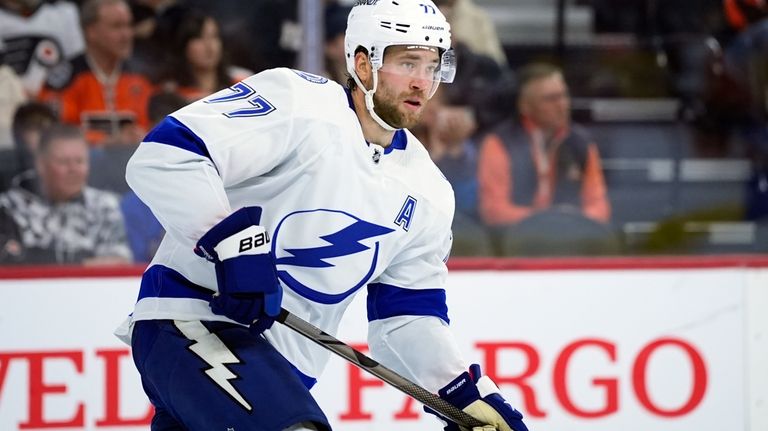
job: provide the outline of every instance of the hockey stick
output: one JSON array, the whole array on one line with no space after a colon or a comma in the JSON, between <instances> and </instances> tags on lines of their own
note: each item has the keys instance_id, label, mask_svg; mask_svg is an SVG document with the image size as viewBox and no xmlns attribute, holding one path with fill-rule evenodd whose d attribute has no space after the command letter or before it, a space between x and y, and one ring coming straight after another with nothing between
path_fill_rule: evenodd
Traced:
<instances>
[{"instance_id":1,"label":"hockey stick","mask_svg":"<svg viewBox=\"0 0 768 431\"><path fill-rule=\"evenodd\" d=\"M371 374L435 411L442 416L449 419L462 427L468 428L481 427L485 425L475 418L432 393L372 359L366 355L323 331L313 325L282 308L276 320L326 349L332 352Z\"/></svg>"}]
</instances>

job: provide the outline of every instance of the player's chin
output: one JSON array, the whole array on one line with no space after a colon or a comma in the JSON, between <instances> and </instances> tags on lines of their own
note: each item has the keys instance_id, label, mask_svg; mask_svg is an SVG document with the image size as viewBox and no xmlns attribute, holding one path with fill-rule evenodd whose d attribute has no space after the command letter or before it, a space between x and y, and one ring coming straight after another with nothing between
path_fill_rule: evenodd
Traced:
<instances>
[{"instance_id":1,"label":"player's chin","mask_svg":"<svg viewBox=\"0 0 768 431\"><path fill-rule=\"evenodd\" d=\"M402 125L401 128L409 128L414 126L421 122L423 114L423 105L417 109L406 109L400 113L400 121Z\"/></svg>"},{"instance_id":2,"label":"player's chin","mask_svg":"<svg viewBox=\"0 0 768 431\"><path fill-rule=\"evenodd\" d=\"M403 128L408 129L413 127L417 125L421 122L421 117L422 119L421 112L417 114L413 114L403 115L400 122L399 128Z\"/></svg>"}]
</instances>

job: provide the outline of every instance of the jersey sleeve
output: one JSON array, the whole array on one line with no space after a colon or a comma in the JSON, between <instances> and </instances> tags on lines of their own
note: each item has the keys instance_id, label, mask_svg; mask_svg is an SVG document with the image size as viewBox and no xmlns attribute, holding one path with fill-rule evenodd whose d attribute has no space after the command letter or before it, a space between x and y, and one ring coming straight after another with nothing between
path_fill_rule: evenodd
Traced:
<instances>
[{"instance_id":1,"label":"jersey sleeve","mask_svg":"<svg viewBox=\"0 0 768 431\"><path fill-rule=\"evenodd\" d=\"M369 324L368 342L372 357L381 363L422 386L428 390L435 393L468 368L454 336L446 322L438 318L430 316L398 316L374 321Z\"/></svg>"},{"instance_id":2,"label":"jersey sleeve","mask_svg":"<svg viewBox=\"0 0 768 431\"><path fill-rule=\"evenodd\" d=\"M464 371L467 367L450 328L444 286L447 275L446 263L452 242L449 225L446 221L443 226L438 225L435 229L403 253L401 257L391 265L379 279L368 287L367 305L369 324L368 343L374 358L410 379L435 392Z\"/></svg>"},{"instance_id":3,"label":"jersey sleeve","mask_svg":"<svg viewBox=\"0 0 768 431\"><path fill-rule=\"evenodd\" d=\"M427 315L439 318L447 323L449 322L446 303L444 286L447 275L446 263L452 242L450 231L446 226L438 237L431 235L421 239L403 252L384 272L376 281L368 285L368 320L373 321L403 315Z\"/></svg>"},{"instance_id":4,"label":"jersey sleeve","mask_svg":"<svg viewBox=\"0 0 768 431\"><path fill-rule=\"evenodd\" d=\"M437 317L448 323L448 318L444 287L447 276L447 262L452 244L451 228L455 206L455 202L450 185L427 155L415 152L415 157L423 157L427 160L409 165L407 169L423 172L423 174L405 179L411 183L419 183L424 185L412 192L419 198L414 200L419 209L413 212L418 213L408 231L409 241L399 246L397 253L389 262L381 274L368 285L368 317L370 321L401 315L427 315Z\"/></svg>"},{"instance_id":5,"label":"jersey sleeve","mask_svg":"<svg viewBox=\"0 0 768 431\"><path fill-rule=\"evenodd\" d=\"M290 73L286 69L265 71L184 108L167 117L150 132L129 161L126 175L129 185L151 209L171 237L180 243L191 246L212 226L232 212L225 190L268 173L277 167L295 148L296 140L292 139L294 101Z\"/></svg>"}]
</instances>

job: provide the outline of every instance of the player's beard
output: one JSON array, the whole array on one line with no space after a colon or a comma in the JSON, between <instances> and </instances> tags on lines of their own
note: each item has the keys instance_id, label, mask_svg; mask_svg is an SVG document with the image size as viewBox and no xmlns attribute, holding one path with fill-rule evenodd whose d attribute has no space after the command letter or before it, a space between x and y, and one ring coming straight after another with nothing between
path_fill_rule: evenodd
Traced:
<instances>
[{"instance_id":1,"label":"player's beard","mask_svg":"<svg viewBox=\"0 0 768 431\"><path fill-rule=\"evenodd\" d=\"M413 112L403 112L400 108L400 104L409 97L408 93L397 96L393 95L391 91L381 86L374 94L374 112L385 122L391 126L398 129L409 128L413 127L419 123L422 117L423 109Z\"/></svg>"}]
</instances>

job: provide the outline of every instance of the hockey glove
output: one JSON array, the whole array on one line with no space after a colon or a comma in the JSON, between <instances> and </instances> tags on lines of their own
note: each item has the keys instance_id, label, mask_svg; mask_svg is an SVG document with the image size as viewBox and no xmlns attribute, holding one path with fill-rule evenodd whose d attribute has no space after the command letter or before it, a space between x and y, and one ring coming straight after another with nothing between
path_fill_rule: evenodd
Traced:
<instances>
[{"instance_id":1,"label":"hockey glove","mask_svg":"<svg viewBox=\"0 0 768 431\"><path fill-rule=\"evenodd\" d=\"M481 375L480 365L472 364L467 372L463 373L443 388L438 391L439 396L446 401L491 427L475 428L475 430L495 429L501 431L529 431L522 419L522 414L511 406L501 395L497 386L489 377ZM454 423L438 416L446 424L444 431L471 431L467 428L461 427ZM433 410L425 407L425 411L432 414L436 414Z\"/></svg>"},{"instance_id":2,"label":"hockey glove","mask_svg":"<svg viewBox=\"0 0 768 431\"><path fill-rule=\"evenodd\" d=\"M231 214L216 225L200 238L195 249L196 253L214 263L217 279L218 291L210 301L211 310L217 314L223 315L242 324L249 325L253 333L259 333L270 327L279 313L282 296L282 289L278 279L266 229L258 225L261 215L261 207L245 207Z\"/></svg>"}]
</instances>

